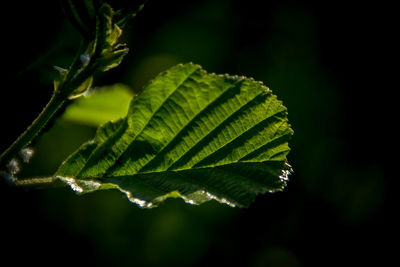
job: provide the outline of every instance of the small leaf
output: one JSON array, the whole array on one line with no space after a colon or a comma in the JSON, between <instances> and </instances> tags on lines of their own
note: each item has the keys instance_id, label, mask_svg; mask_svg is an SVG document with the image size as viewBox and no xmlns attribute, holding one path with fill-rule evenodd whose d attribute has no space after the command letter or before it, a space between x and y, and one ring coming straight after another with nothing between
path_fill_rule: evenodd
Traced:
<instances>
[{"instance_id":1,"label":"small leaf","mask_svg":"<svg viewBox=\"0 0 400 267\"><path fill-rule=\"evenodd\" d=\"M102 71L104 72L116 67L121 63L125 55L128 53L129 49L123 44L118 45L114 50L103 54L96 62L96 67L97 71Z\"/></svg>"},{"instance_id":2,"label":"small leaf","mask_svg":"<svg viewBox=\"0 0 400 267\"><path fill-rule=\"evenodd\" d=\"M96 64L95 69L98 71L107 71L118 66L121 62L123 58L129 51L125 44L117 43L122 34L122 30L120 28L113 20L115 13L111 7L107 4L103 4L101 8L100 8L96 32L96 50L100 51L98 58L96 60Z\"/></svg>"},{"instance_id":3,"label":"small leaf","mask_svg":"<svg viewBox=\"0 0 400 267\"><path fill-rule=\"evenodd\" d=\"M117 84L113 86L102 87L93 91L91 91L78 99L68 106L63 115L62 119L78 123L96 127L100 126L109 121L113 121L125 117L128 110L129 104L133 97L133 94L130 88L121 84Z\"/></svg>"},{"instance_id":4,"label":"small leaf","mask_svg":"<svg viewBox=\"0 0 400 267\"><path fill-rule=\"evenodd\" d=\"M93 76L91 76L83 82L70 96L69 99L75 99L83 95L91 88L93 81Z\"/></svg>"},{"instance_id":5,"label":"small leaf","mask_svg":"<svg viewBox=\"0 0 400 267\"><path fill-rule=\"evenodd\" d=\"M107 4L103 4L99 11L99 17L97 21L96 29L97 39L97 43L98 49L104 53L111 51L116 44L118 40L122 33L122 30L118 26L118 25L113 22L113 17L115 13L111 7Z\"/></svg>"},{"instance_id":6,"label":"small leaf","mask_svg":"<svg viewBox=\"0 0 400 267\"><path fill-rule=\"evenodd\" d=\"M65 80L68 74L68 70L57 66L53 66L54 69L59 72L59 77L57 77L54 81L53 86L54 84L54 91L57 91L61 83L65 82Z\"/></svg>"},{"instance_id":7,"label":"small leaf","mask_svg":"<svg viewBox=\"0 0 400 267\"><path fill-rule=\"evenodd\" d=\"M252 202L257 194L280 191L285 187L290 169L286 157L289 151L288 142L293 132L288 123L286 109L271 91L259 82L243 77L209 74L193 63L177 66L161 74L148 84L140 95L132 101L126 117L114 123L110 122L99 128L94 139L84 145L64 162L54 176L68 183L78 194L104 189L117 189L124 193L130 200L142 207L154 207L166 199L180 197L187 203L198 204L213 199L231 206L246 207Z\"/></svg>"}]
</instances>

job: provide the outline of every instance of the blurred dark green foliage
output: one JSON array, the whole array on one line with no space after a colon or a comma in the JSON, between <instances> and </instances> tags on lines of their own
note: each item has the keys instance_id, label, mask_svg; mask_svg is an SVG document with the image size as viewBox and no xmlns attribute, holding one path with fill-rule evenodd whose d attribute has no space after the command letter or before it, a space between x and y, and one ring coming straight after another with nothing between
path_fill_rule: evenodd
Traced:
<instances>
[{"instance_id":1,"label":"blurred dark green foliage","mask_svg":"<svg viewBox=\"0 0 400 267\"><path fill-rule=\"evenodd\" d=\"M26 264L52 265L61 262L78 265L109 266L195 266L210 265L267 266L360 265L373 262L383 266L393 253L383 237L392 235L391 201L388 170L384 168L384 144L371 140L384 140L385 132L370 123L381 117L374 111L383 105L382 97L373 94L381 83L375 66L380 37L384 34L371 18L384 12L376 6L343 1L336 2L286 1L275 2L222 0L218 1L150 1L137 18L127 25L123 35L131 51L119 67L96 79L96 85L124 83L139 91L146 82L163 70L178 63L191 61L199 64L211 72L244 75L263 81L288 107L290 120L295 132L289 157L295 171L285 193L259 196L249 209L232 209L213 202L198 206L189 206L178 200L170 200L155 210L141 210L128 202L117 192L104 192L78 197L65 188L41 191L18 189L1 184L2 220L2 243L6 245L0 254L4 262L11 260L13 265ZM21 4L9 2L1 10L13 14L13 20L2 19L7 48L5 56L7 87L2 88L2 140L0 150L4 150L38 114L51 95L53 78L57 74L51 66L68 66L79 44L79 34L67 21L57 1L38 1ZM36 142L36 155L32 163L24 169L24 175L42 175L54 172L61 160L94 134L94 129L58 120L53 127Z\"/></svg>"}]
</instances>

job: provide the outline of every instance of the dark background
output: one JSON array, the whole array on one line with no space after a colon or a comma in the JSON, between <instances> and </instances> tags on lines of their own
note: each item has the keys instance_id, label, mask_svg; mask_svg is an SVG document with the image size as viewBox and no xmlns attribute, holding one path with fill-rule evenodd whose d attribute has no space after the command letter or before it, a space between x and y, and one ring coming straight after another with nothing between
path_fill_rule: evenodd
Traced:
<instances>
[{"instance_id":1,"label":"dark background","mask_svg":"<svg viewBox=\"0 0 400 267\"><path fill-rule=\"evenodd\" d=\"M392 28L395 18L391 7L382 2L328 1L210 1L150 1L142 12L125 29L124 38L130 48L130 53L120 67L96 78L96 86L123 82L137 91L150 79L167 68L181 62L199 63L209 72L237 74L253 77L269 86L288 108L290 121L294 130L289 159L295 172L284 192L259 196L249 209L234 209L212 202L192 207L179 200L169 200L157 209L143 210L133 205L117 192L100 192L78 197L68 189L32 190L13 188L1 182L1 261L20 265L25 264L56 265L60 263L99 266L200 266L207 265L230 266L360 266L369 262L385 267L395 255L395 212L394 181L397 177L394 152L395 122L386 120L395 109L390 91L397 88L390 81L396 71L388 63L395 62L391 37L397 34ZM57 74L51 66L67 67L79 45L79 35L68 23L57 1L27 1L23 3L15 1L3 4L1 12L12 17L2 16L2 48L3 84L1 91L1 151L5 150L38 114L51 96L53 80ZM65 157L93 135L95 129L58 120L35 144L36 155L29 166L24 166L22 176L50 175Z\"/></svg>"}]
</instances>

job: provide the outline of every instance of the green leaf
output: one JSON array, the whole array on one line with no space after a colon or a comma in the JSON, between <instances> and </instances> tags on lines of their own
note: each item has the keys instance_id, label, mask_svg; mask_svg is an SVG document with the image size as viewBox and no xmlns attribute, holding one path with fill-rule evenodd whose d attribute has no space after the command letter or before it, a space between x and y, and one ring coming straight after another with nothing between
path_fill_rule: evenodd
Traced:
<instances>
[{"instance_id":1,"label":"green leaf","mask_svg":"<svg viewBox=\"0 0 400 267\"><path fill-rule=\"evenodd\" d=\"M105 52L96 62L96 70L104 72L116 67L121 63L124 57L128 52L129 50L126 46L125 44L121 44L114 48L114 50Z\"/></svg>"},{"instance_id":2,"label":"green leaf","mask_svg":"<svg viewBox=\"0 0 400 267\"><path fill-rule=\"evenodd\" d=\"M114 21L114 17L115 13L113 9L107 4L103 4L100 9L96 27L96 50L100 52L96 61L96 65L95 69L98 71L107 71L118 66L121 62L123 58L129 51L126 45L118 42L118 41L122 34L122 30Z\"/></svg>"},{"instance_id":3,"label":"green leaf","mask_svg":"<svg viewBox=\"0 0 400 267\"><path fill-rule=\"evenodd\" d=\"M98 38L98 44L103 51L110 50L116 45L118 40L122 33L122 31L117 24L113 22L113 18L115 13L113 9L107 4L103 4L100 10L97 28L98 34L97 32Z\"/></svg>"},{"instance_id":4,"label":"green leaf","mask_svg":"<svg viewBox=\"0 0 400 267\"><path fill-rule=\"evenodd\" d=\"M187 64L176 66L161 74L148 84L140 95L132 101L127 116L116 122L110 122L99 128L94 139L85 144L65 161L56 173L56 177L67 183L79 194L104 189L117 189L124 193L133 202L142 207L153 207L169 197L181 197L186 203L197 204L213 199L231 206L246 207L252 202L257 194L280 191L285 187L290 169L286 157L289 151L288 141L293 133L288 122L286 109L271 91L261 83L248 78L235 76L208 74L197 65Z\"/></svg>"},{"instance_id":5,"label":"green leaf","mask_svg":"<svg viewBox=\"0 0 400 267\"><path fill-rule=\"evenodd\" d=\"M57 66L53 66L54 69L59 72L59 77L57 77L54 81L54 91L57 91L61 83L65 82L66 78L68 74L68 70Z\"/></svg>"},{"instance_id":6,"label":"green leaf","mask_svg":"<svg viewBox=\"0 0 400 267\"><path fill-rule=\"evenodd\" d=\"M91 76L87 79L76 89L74 91L70 96L69 99L75 99L80 97L84 95L91 87L93 83L93 76Z\"/></svg>"},{"instance_id":7,"label":"green leaf","mask_svg":"<svg viewBox=\"0 0 400 267\"><path fill-rule=\"evenodd\" d=\"M128 110L129 104L133 97L134 96L131 89L127 86L122 84L117 84L112 86L107 86L94 90L75 100L68 106L63 115L62 119L81 124L98 127L109 121L113 121L125 117Z\"/></svg>"}]
</instances>

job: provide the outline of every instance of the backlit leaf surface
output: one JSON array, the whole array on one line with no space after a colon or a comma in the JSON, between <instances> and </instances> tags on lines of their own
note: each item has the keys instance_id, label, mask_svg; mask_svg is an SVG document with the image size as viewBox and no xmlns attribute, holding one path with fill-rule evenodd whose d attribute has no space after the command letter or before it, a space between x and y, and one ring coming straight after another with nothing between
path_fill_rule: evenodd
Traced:
<instances>
[{"instance_id":1,"label":"backlit leaf surface","mask_svg":"<svg viewBox=\"0 0 400 267\"><path fill-rule=\"evenodd\" d=\"M176 66L158 76L145 87L142 93L131 102L127 116L115 122L110 122L99 128L94 139L85 144L65 161L55 175L78 192L83 193L104 189L117 189L126 194L129 200L143 207L153 207L169 197L181 197L186 203L199 204L212 199L233 206L246 207L252 202L257 194L280 191L285 187L290 168L286 158L289 151L288 141L293 133L287 119L287 110L271 91L261 83L248 78L235 76L208 74L197 65L189 64Z\"/></svg>"}]
</instances>

